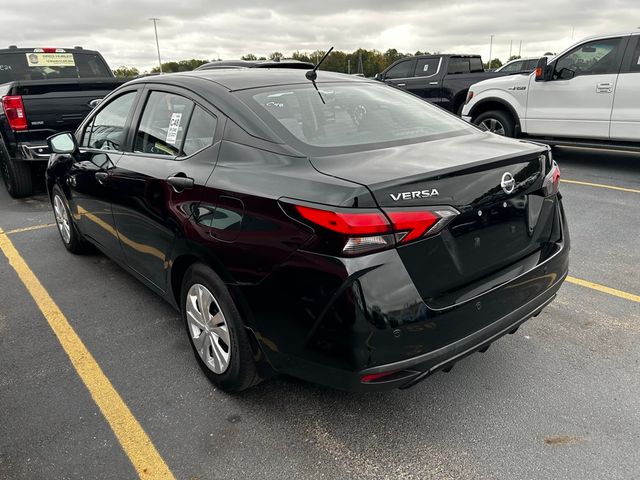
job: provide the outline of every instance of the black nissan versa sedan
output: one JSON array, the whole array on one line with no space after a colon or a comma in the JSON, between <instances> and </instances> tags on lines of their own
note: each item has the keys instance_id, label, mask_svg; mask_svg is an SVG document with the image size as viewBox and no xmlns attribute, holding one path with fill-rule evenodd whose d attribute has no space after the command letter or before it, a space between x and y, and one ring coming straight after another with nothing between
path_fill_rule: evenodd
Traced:
<instances>
[{"instance_id":1,"label":"black nissan versa sedan","mask_svg":"<svg viewBox=\"0 0 640 480\"><path fill-rule=\"evenodd\" d=\"M239 392L277 371L336 388L362 391L411 386L438 370L448 370L458 360L489 345L540 312L554 298L568 271L569 239L558 186L560 172L547 147L485 133L418 98L378 82L321 71L314 82L301 70L249 69L201 71L136 79L115 90L86 118L74 135L60 134L48 140L53 153L47 171L48 189L62 241L68 250L77 254L91 243L180 310L196 357L205 374L221 389Z\"/></svg>"}]
</instances>

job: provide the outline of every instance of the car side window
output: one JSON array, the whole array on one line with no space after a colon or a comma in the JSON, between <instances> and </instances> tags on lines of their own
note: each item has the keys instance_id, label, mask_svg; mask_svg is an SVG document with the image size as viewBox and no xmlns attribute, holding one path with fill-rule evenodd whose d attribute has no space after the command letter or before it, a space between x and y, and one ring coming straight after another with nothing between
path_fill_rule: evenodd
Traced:
<instances>
[{"instance_id":1,"label":"car side window","mask_svg":"<svg viewBox=\"0 0 640 480\"><path fill-rule=\"evenodd\" d=\"M217 121L216 117L209 113L199 106L196 105L187 131L182 149L183 153L188 156L213 144Z\"/></svg>"},{"instance_id":2,"label":"car side window","mask_svg":"<svg viewBox=\"0 0 640 480\"><path fill-rule=\"evenodd\" d=\"M501 72L510 73L514 73L519 72L523 70L523 61L516 61L507 65L502 69L500 70Z\"/></svg>"},{"instance_id":3,"label":"car side window","mask_svg":"<svg viewBox=\"0 0 640 480\"><path fill-rule=\"evenodd\" d=\"M639 41L632 57L631 65L630 70L634 72L640 72L640 41Z\"/></svg>"},{"instance_id":4,"label":"car side window","mask_svg":"<svg viewBox=\"0 0 640 480\"><path fill-rule=\"evenodd\" d=\"M99 111L87 126L83 132L81 146L87 148L115 151L122 151L125 131L124 128L136 96L137 91L130 91L112 100L103 108Z\"/></svg>"},{"instance_id":5,"label":"car side window","mask_svg":"<svg viewBox=\"0 0 640 480\"><path fill-rule=\"evenodd\" d=\"M412 76L411 68L414 62L410 60L406 60L399 63L394 66L385 73L385 78L389 79L402 78L406 78Z\"/></svg>"},{"instance_id":6,"label":"car side window","mask_svg":"<svg viewBox=\"0 0 640 480\"><path fill-rule=\"evenodd\" d=\"M413 76L420 77L427 77L434 76L438 72L439 62L440 58L425 58L423 59L418 59L416 64L415 75Z\"/></svg>"},{"instance_id":7,"label":"car side window","mask_svg":"<svg viewBox=\"0 0 640 480\"><path fill-rule=\"evenodd\" d=\"M470 62L469 58L461 58L451 57L449 60L448 73L451 74L470 73Z\"/></svg>"},{"instance_id":8,"label":"car side window","mask_svg":"<svg viewBox=\"0 0 640 480\"><path fill-rule=\"evenodd\" d=\"M553 79L567 80L582 75L591 75L617 73L619 64L615 61L617 56L621 42L620 38L605 39L592 41L579 46L559 58L555 65L553 75Z\"/></svg>"},{"instance_id":9,"label":"car side window","mask_svg":"<svg viewBox=\"0 0 640 480\"><path fill-rule=\"evenodd\" d=\"M183 139L194 105L192 101L182 96L166 92L152 91L147 99L140 122L135 135L134 152L175 157L181 155L181 150Z\"/></svg>"}]
</instances>

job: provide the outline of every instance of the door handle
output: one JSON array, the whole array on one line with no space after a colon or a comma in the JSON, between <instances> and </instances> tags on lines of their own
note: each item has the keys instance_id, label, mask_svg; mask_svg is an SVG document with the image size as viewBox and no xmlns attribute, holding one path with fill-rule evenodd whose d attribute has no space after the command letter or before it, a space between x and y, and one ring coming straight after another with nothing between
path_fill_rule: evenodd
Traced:
<instances>
[{"instance_id":1,"label":"door handle","mask_svg":"<svg viewBox=\"0 0 640 480\"><path fill-rule=\"evenodd\" d=\"M174 175L167 178L167 183L169 183L172 187L176 193L179 193L186 189L193 188L194 184L194 179L190 178L185 176L187 175L178 173Z\"/></svg>"},{"instance_id":2,"label":"door handle","mask_svg":"<svg viewBox=\"0 0 640 480\"><path fill-rule=\"evenodd\" d=\"M109 175L107 172L99 171L95 173L95 177L100 184L103 185L107 180Z\"/></svg>"},{"instance_id":3,"label":"door handle","mask_svg":"<svg viewBox=\"0 0 640 480\"><path fill-rule=\"evenodd\" d=\"M598 83L596 86L596 92L599 93L612 93L613 89L613 85L614 84L606 82L608 83Z\"/></svg>"},{"instance_id":4,"label":"door handle","mask_svg":"<svg viewBox=\"0 0 640 480\"><path fill-rule=\"evenodd\" d=\"M397 86L400 87L404 87L407 85L404 83L398 83Z\"/></svg>"},{"instance_id":5,"label":"door handle","mask_svg":"<svg viewBox=\"0 0 640 480\"><path fill-rule=\"evenodd\" d=\"M433 82L429 82L429 85L438 85L439 82L435 81L431 81Z\"/></svg>"}]
</instances>

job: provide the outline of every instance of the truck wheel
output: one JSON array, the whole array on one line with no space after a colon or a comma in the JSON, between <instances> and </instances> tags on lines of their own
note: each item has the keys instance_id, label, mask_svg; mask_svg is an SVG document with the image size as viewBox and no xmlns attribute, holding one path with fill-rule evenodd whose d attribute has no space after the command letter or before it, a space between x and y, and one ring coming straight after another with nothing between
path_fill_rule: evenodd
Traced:
<instances>
[{"instance_id":1,"label":"truck wheel","mask_svg":"<svg viewBox=\"0 0 640 480\"><path fill-rule=\"evenodd\" d=\"M475 118L472 122L475 124L482 130L508 137L515 137L515 121L509 113L499 110L495 110L482 113Z\"/></svg>"},{"instance_id":2,"label":"truck wheel","mask_svg":"<svg viewBox=\"0 0 640 480\"><path fill-rule=\"evenodd\" d=\"M33 193L32 173L30 166L27 162L19 161L9 158L0 150L0 171L9 194L14 198L19 198L28 196Z\"/></svg>"}]
</instances>

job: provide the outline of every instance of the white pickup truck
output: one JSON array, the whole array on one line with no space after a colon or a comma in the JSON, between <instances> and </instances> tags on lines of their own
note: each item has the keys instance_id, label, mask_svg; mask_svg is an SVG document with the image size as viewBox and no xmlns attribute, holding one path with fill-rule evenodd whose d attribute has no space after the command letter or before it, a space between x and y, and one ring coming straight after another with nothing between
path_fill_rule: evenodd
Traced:
<instances>
[{"instance_id":1,"label":"white pickup truck","mask_svg":"<svg viewBox=\"0 0 640 480\"><path fill-rule=\"evenodd\" d=\"M527 137L551 144L573 145L640 150L640 29L632 32L588 37L551 59L541 58L534 73L488 79L471 86L462 113L464 119L494 133L512 137Z\"/></svg>"}]
</instances>

